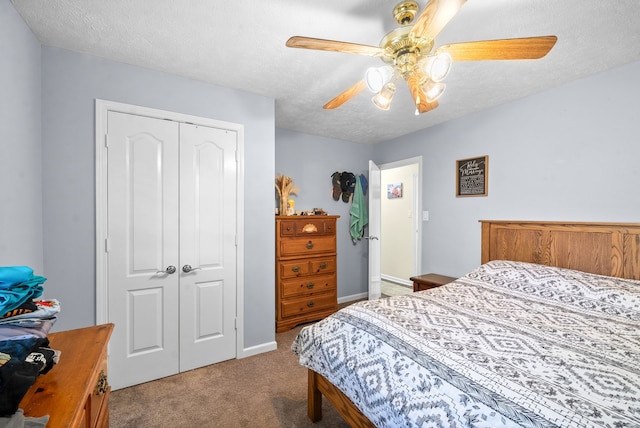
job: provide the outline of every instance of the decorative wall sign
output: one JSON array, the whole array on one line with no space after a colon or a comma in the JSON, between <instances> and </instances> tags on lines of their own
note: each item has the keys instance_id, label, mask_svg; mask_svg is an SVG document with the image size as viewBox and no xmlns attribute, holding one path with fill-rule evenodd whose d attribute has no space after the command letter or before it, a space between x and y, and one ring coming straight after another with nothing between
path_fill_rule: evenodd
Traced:
<instances>
[{"instance_id":1,"label":"decorative wall sign","mask_svg":"<svg viewBox=\"0 0 640 428\"><path fill-rule=\"evenodd\" d=\"M477 196L487 196L488 192L488 156L483 156L479 157L471 158L456 161L456 197Z\"/></svg>"},{"instance_id":2,"label":"decorative wall sign","mask_svg":"<svg viewBox=\"0 0 640 428\"><path fill-rule=\"evenodd\" d=\"M402 198L402 188L403 184L401 183L393 183L387 185L387 198L390 199Z\"/></svg>"}]
</instances>

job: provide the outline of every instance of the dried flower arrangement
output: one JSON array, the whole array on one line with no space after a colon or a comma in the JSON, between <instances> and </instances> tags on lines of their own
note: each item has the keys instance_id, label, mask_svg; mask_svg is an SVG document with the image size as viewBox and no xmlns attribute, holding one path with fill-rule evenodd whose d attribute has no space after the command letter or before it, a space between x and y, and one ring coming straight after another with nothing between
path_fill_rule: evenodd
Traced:
<instances>
[{"instance_id":1,"label":"dried flower arrangement","mask_svg":"<svg viewBox=\"0 0 640 428\"><path fill-rule=\"evenodd\" d=\"M280 215L287 215L287 200L290 194L296 194L299 190L297 186L294 183L292 178L281 174L276 175L275 185L280 199L280 206L279 211Z\"/></svg>"}]
</instances>

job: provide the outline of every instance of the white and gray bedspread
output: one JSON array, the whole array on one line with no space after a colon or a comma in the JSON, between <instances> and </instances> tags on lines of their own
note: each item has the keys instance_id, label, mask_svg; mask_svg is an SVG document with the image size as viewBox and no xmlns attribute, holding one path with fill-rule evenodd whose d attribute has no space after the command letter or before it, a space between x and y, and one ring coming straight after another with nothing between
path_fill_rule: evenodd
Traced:
<instances>
[{"instance_id":1,"label":"white and gray bedspread","mask_svg":"<svg viewBox=\"0 0 640 428\"><path fill-rule=\"evenodd\" d=\"M291 346L301 364L321 374L343 391L377 427L640 427L640 282L589 274L577 271L510 261L494 261L483 265L452 283L438 288L409 295L355 303L317 323L303 328Z\"/></svg>"}]
</instances>

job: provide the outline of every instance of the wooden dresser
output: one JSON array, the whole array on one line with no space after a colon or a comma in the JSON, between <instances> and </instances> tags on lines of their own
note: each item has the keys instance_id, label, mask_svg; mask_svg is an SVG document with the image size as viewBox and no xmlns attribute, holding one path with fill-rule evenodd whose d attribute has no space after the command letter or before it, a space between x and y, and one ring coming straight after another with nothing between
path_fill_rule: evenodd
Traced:
<instances>
[{"instance_id":1,"label":"wooden dresser","mask_svg":"<svg viewBox=\"0 0 640 428\"><path fill-rule=\"evenodd\" d=\"M276 216L276 331L281 332L289 330L299 324L324 318L337 310L337 298L336 221L339 216Z\"/></svg>"},{"instance_id":2,"label":"wooden dresser","mask_svg":"<svg viewBox=\"0 0 640 428\"><path fill-rule=\"evenodd\" d=\"M110 390L107 380L107 347L114 325L109 323L97 326L54 333L48 336L51 348L61 351L59 362L47 373L39 376L22 400L19 406L24 412L25 416L36 417L49 415L48 428L70 427L75 428L109 427L108 399Z\"/></svg>"}]
</instances>

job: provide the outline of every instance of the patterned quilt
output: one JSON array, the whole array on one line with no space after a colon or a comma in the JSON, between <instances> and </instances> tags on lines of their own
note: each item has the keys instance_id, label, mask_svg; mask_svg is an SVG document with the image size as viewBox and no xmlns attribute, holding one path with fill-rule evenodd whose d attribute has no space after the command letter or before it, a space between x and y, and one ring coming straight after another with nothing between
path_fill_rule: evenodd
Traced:
<instances>
[{"instance_id":1,"label":"patterned quilt","mask_svg":"<svg viewBox=\"0 0 640 428\"><path fill-rule=\"evenodd\" d=\"M640 282L596 275L570 270L510 261L492 261L447 285L409 295L356 303L315 324L303 327L292 346L301 364L323 375L346 394L377 427L640 427Z\"/></svg>"}]
</instances>

